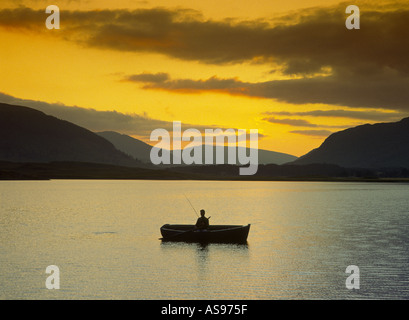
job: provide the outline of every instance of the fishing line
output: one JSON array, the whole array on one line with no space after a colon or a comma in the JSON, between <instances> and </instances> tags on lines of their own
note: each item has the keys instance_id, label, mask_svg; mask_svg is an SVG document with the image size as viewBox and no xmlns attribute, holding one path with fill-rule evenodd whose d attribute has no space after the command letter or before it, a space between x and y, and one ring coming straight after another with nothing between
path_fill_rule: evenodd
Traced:
<instances>
[{"instance_id":1,"label":"fishing line","mask_svg":"<svg viewBox=\"0 0 409 320\"><path fill-rule=\"evenodd\" d=\"M193 206L192 204L185 194L184 195L186 199L189 203L192 208L198 217L199 217L199 215L196 210Z\"/></svg>"}]
</instances>

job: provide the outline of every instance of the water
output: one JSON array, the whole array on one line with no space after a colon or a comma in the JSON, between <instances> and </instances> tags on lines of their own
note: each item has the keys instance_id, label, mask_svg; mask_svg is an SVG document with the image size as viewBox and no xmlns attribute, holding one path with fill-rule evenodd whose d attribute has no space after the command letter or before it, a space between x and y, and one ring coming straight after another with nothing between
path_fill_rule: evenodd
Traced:
<instances>
[{"instance_id":1,"label":"water","mask_svg":"<svg viewBox=\"0 0 409 320\"><path fill-rule=\"evenodd\" d=\"M0 182L0 299L405 299L409 298L408 230L409 220L409 184L374 183L183 181L56 181ZM197 210L205 208L212 224L252 224L247 245L209 244L161 243L159 228L166 223L194 223L197 217L183 195L187 195ZM57 265L60 270L60 290L48 290L45 286L47 275L44 270L50 265ZM348 290L344 284L348 276L344 270L350 265L359 266L360 290Z\"/></svg>"}]
</instances>

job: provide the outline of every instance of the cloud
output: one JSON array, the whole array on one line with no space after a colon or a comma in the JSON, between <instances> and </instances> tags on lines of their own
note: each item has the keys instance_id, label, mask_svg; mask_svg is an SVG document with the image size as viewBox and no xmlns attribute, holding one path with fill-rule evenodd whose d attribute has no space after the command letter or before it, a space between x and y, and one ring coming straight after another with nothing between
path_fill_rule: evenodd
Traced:
<instances>
[{"instance_id":1,"label":"cloud","mask_svg":"<svg viewBox=\"0 0 409 320\"><path fill-rule=\"evenodd\" d=\"M361 107L372 108L379 108L404 111L409 111L409 91L406 89L409 85L409 77L400 75L396 73L383 72L381 74L370 76L357 76L345 77L336 75L324 77L307 78L288 80L279 80L261 83L257 83L250 87L251 92L250 95L253 96L275 99L283 102L295 104L323 104L361 108Z\"/></svg>"},{"instance_id":2,"label":"cloud","mask_svg":"<svg viewBox=\"0 0 409 320\"><path fill-rule=\"evenodd\" d=\"M266 121L275 124L280 124L293 126L300 127L324 128L335 128L344 129L349 127L352 125L329 125L315 124L303 119L297 119L285 118L283 119L277 118L270 116L271 117L266 117L261 120Z\"/></svg>"},{"instance_id":3,"label":"cloud","mask_svg":"<svg viewBox=\"0 0 409 320\"><path fill-rule=\"evenodd\" d=\"M206 63L235 63L254 59L268 61L275 60L284 64L286 73L292 74L314 72L328 66L334 69L349 69L358 72L374 65L409 72L409 62L406 58L408 47L407 40L409 33L407 22L409 15L409 6L402 4L391 7L387 10L366 5L361 13L362 30L349 31L345 27L345 13L346 3L332 7L317 8L295 12L276 21L256 20L239 21L230 19L218 21L206 19L197 11L189 9L173 9L159 8L132 10L63 11L64 19L64 29L83 34L83 43L90 46L135 52L146 51L160 53L180 59L200 61ZM44 30L44 11L25 8L0 10L0 26L14 25L35 31ZM35 29L34 22L42 21Z\"/></svg>"},{"instance_id":4,"label":"cloud","mask_svg":"<svg viewBox=\"0 0 409 320\"><path fill-rule=\"evenodd\" d=\"M266 115L287 116L305 116L320 117L341 118L345 118L362 120L381 121L396 121L408 116L408 113L394 112L384 112L376 110L368 110L364 111L348 110L338 109L336 110L315 110L299 112L289 112L285 111L273 112L266 112L262 114Z\"/></svg>"},{"instance_id":5,"label":"cloud","mask_svg":"<svg viewBox=\"0 0 409 320\"><path fill-rule=\"evenodd\" d=\"M237 78L231 78L221 79L216 76L206 79L171 79L168 74L161 74L162 78L157 81L144 80L145 77L155 77L154 74L129 75L125 80L133 82L144 83L143 88L182 93L192 93L215 92L232 95L239 95L254 98L274 99L283 102L297 104L307 104L318 103L353 107L382 108L394 110L404 110L409 111L409 77L405 77L395 74L376 76L367 79L362 77L355 83L353 79L347 78L327 76L286 80L279 80L251 83L242 81Z\"/></svg>"},{"instance_id":6,"label":"cloud","mask_svg":"<svg viewBox=\"0 0 409 320\"><path fill-rule=\"evenodd\" d=\"M274 117L266 117L268 118L264 118L261 120L267 121L271 123L278 124L282 124L294 126L309 127L318 127L318 125L309 122L309 121L301 119L278 119Z\"/></svg>"},{"instance_id":7,"label":"cloud","mask_svg":"<svg viewBox=\"0 0 409 320\"><path fill-rule=\"evenodd\" d=\"M214 76L205 80L181 79L171 79L169 74L165 73L152 74L146 73L136 74L127 76L122 80L132 82L143 83L143 89L150 89L163 90L172 92L187 93L218 92L233 95L250 95L248 88L250 84L242 82L235 78L233 79L221 79L216 76Z\"/></svg>"},{"instance_id":8,"label":"cloud","mask_svg":"<svg viewBox=\"0 0 409 320\"><path fill-rule=\"evenodd\" d=\"M304 135L316 137L327 137L333 133L333 132L326 130L294 130L289 132L292 133Z\"/></svg>"},{"instance_id":9,"label":"cloud","mask_svg":"<svg viewBox=\"0 0 409 320\"><path fill-rule=\"evenodd\" d=\"M132 10L64 11L59 36L84 46L121 51L159 53L173 58L217 65L247 62L262 63L277 67L285 74L298 76L297 78L251 83L244 82L234 77L223 79L215 77L203 80L183 79L169 80L164 73L149 79L140 75L129 80L145 81L145 88L194 93L209 91L269 99L296 104L308 104L315 103L353 107L379 108L404 111L409 111L409 40L409 29L406 24L409 19L409 4L394 2L382 6L361 2L361 30L346 30L345 25L345 3L330 7L302 10L276 20L254 20L242 21L227 19L218 21L207 19L199 12L188 9L173 9L159 8ZM0 10L0 27L33 32L48 32L44 25L44 11L25 8ZM325 76L316 76L326 70Z\"/></svg>"},{"instance_id":10,"label":"cloud","mask_svg":"<svg viewBox=\"0 0 409 320\"><path fill-rule=\"evenodd\" d=\"M144 73L140 74L137 74L128 76L125 80L128 81L140 82L151 83L163 83L169 79L169 75L166 73L158 73L154 74L148 73Z\"/></svg>"}]
</instances>

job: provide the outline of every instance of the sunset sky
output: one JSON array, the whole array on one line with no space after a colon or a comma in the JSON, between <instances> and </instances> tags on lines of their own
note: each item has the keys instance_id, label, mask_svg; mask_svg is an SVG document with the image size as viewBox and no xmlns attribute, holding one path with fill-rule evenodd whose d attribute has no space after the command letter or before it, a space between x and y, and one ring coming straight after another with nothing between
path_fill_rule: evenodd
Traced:
<instances>
[{"instance_id":1,"label":"sunset sky","mask_svg":"<svg viewBox=\"0 0 409 320\"><path fill-rule=\"evenodd\" d=\"M163 0L140 1L132 0L46 0L2 0L0 4L0 102L30 106L95 131L111 130L127 134L149 143L150 132L157 128L171 129L172 121L181 121L184 129L196 128L204 132L204 128L258 129L260 134L259 148L300 156L319 146L331 133L364 123L396 121L409 115L409 1L363 1L343 2L332 0ZM347 30L345 26L346 8L350 4L358 5L361 13L361 30ZM56 5L60 8L61 30L48 30L45 25L47 5Z\"/></svg>"}]
</instances>

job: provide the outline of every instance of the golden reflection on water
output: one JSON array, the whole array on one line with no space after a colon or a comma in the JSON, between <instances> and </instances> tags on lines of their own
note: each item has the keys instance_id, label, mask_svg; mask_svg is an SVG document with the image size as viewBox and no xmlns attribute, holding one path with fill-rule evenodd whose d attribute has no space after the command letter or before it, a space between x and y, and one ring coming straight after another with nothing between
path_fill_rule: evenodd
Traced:
<instances>
[{"instance_id":1,"label":"golden reflection on water","mask_svg":"<svg viewBox=\"0 0 409 320\"><path fill-rule=\"evenodd\" d=\"M408 240L409 214L408 184L274 182L152 181L61 181L0 182L0 299L304 299L409 298ZM186 194L197 210L205 208L213 224L252 224L247 245L215 244L161 243L159 228L166 223L193 224L197 218L183 195ZM345 288L345 267L353 264L359 266L363 278L360 291L350 291ZM61 290L50 290L44 288L46 266L54 264L61 270Z\"/></svg>"}]
</instances>

